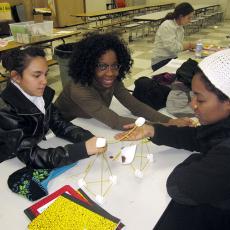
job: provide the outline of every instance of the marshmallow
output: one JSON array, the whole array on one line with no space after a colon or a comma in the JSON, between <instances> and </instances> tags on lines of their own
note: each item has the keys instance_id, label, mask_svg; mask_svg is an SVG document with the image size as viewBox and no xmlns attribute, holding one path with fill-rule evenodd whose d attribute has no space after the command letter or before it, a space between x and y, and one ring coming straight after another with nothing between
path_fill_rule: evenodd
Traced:
<instances>
[{"instance_id":1,"label":"marshmallow","mask_svg":"<svg viewBox=\"0 0 230 230\"><path fill-rule=\"evenodd\" d=\"M150 161L148 162L153 162L153 154L147 154L147 159Z\"/></svg>"},{"instance_id":2,"label":"marshmallow","mask_svg":"<svg viewBox=\"0 0 230 230\"><path fill-rule=\"evenodd\" d=\"M110 182L115 185L116 183L117 185L117 176L113 175L112 174L109 178Z\"/></svg>"},{"instance_id":3,"label":"marshmallow","mask_svg":"<svg viewBox=\"0 0 230 230\"><path fill-rule=\"evenodd\" d=\"M143 172L138 169L136 169L135 172L135 176L139 178L143 178Z\"/></svg>"},{"instance_id":4,"label":"marshmallow","mask_svg":"<svg viewBox=\"0 0 230 230\"><path fill-rule=\"evenodd\" d=\"M142 127L140 126L144 125L145 121L145 118L141 117L140 117L135 121L135 125L139 127Z\"/></svg>"},{"instance_id":5,"label":"marshmallow","mask_svg":"<svg viewBox=\"0 0 230 230\"><path fill-rule=\"evenodd\" d=\"M97 138L96 142L96 146L97 148L101 148L106 146L106 139L104 138Z\"/></svg>"}]
</instances>

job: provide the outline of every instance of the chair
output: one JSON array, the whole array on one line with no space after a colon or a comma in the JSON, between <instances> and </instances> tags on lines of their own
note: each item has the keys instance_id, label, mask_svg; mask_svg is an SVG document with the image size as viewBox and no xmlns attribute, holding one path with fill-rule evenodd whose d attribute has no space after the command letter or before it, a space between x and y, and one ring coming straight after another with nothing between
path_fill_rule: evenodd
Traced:
<instances>
[{"instance_id":1,"label":"chair","mask_svg":"<svg viewBox=\"0 0 230 230\"><path fill-rule=\"evenodd\" d=\"M126 7L126 4L125 0L114 0L114 1L116 8L119 8Z\"/></svg>"}]
</instances>

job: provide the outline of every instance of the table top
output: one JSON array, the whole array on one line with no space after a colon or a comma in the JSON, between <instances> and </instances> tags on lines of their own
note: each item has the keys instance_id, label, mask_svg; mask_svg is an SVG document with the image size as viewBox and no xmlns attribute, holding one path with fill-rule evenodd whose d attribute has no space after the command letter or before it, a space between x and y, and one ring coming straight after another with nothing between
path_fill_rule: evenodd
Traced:
<instances>
[{"instance_id":1,"label":"table top","mask_svg":"<svg viewBox=\"0 0 230 230\"><path fill-rule=\"evenodd\" d=\"M165 10L157 12L147 14L139 16L135 16L133 19L136 21L157 21L163 19L169 12L173 12L173 9L169 10Z\"/></svg>"},{"instance_id":2,"label":"table top","mask_svg":"<svg viewBox=\"0 0 230 230\"><path fill-rule=\"evenodd\" d=\"M63 39L70 37L74 35L77 35L81 33L81 32L77 30L73 31L64 30L58 29L54 29L53 34L49 36L39 37L38 39L31 42L27 44L21 43L19 43L13 40L9 41L7 45L3 47L0 47L0 53L3 52L5 52L14 49L31 45L35 45L43 43L51 42L56 40Z\"/></svg>"},{"instance_id":3,"label":"table top","mask_svg":"<svg viewBox=\"0 0 230 230\"><path fill-rule=\"evenodd\" d=\"M180 150L164 146L158 146L152 143L148 143L149 152L153 154L154 162L149 164L144 171L144 176L142 179L135 177L132 167L129 165L123 165L119 162L108 158L112 173L117 176L118 183L111 188L104 198L105 202L101 206L113 215L121 219L126 226L126 230L137 230L141 229L150 230L157 222L170 201L169 197L166 190L166 181L168 176L175 166L177 165L190 155L190 151ZM0 190L1 195L0 202L4 208L0 209L0 220L2 229L13 229L22 230L27 228L29 220L22 211L32 205L31 202L10 191L7 185L8 176L17 170L23 167L23 164L16 158L1 163L0 166L1 183ZM83 177L85 168L96 156L91 156L90 158L79 161L77 165L53 180L49 183L48 188L50 194L66 184L70 184L73 188L78 189L78 180ZM94 119L75 119L73 122L78 125L89 130L98 136L104 136L110 141L117 132L111 129L105 125ZM52 137L47 141L41 141L40 146L44 148L53 147L65 144L69 142L56 137ZM117 153L121 147L131 143L124 142L123 143L109 144L107 155L113 155ZM123 116L131 114L120 104L115 100L113 100L112 108L120 111ZM96 167L93 168L92 173L96 177L101 171L100 163L96 163ZM85 190L84 191L93 199L95 198Z\"/></svg>"}]
</instances>

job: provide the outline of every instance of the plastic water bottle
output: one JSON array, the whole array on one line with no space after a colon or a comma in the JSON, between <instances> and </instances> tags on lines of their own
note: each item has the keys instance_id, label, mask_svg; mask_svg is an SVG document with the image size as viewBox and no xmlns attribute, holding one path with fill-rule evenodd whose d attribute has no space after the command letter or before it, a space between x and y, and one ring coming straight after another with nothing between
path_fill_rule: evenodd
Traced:
<instances>
[{"instance_id":1,"label":"plastic water bottle","mask_svg":"<svg viewBox=\"0 0 230 230\"><path fill-rule=\"evenodd\" d=\"M201 58L202 56L203 44L201 40L200 40L196 43L195 54L196 59L197 58Z\"/></svg>"}]
</instances>

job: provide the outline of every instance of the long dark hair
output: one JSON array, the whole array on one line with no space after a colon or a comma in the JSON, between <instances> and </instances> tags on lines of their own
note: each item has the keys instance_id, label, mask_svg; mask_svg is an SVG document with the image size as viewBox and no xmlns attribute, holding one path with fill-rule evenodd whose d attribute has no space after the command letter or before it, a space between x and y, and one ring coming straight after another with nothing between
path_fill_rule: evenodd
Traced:
<instances>
[{"instance_id":1,"label":"long dark hair","mask_svg":"<svg viewBox=\"0 0 230 230\"><path fill-rule=\"evenodd\" d=\"M182 2L184 3L181 3L175 7L174 12L172 12L168 13L162 21L161 23L165 21L166 20L172 20L177 19L181 16L185 16L195 11L194 10L194 9L191 4L187 2Z\"/></svg>"}]
</instances>

